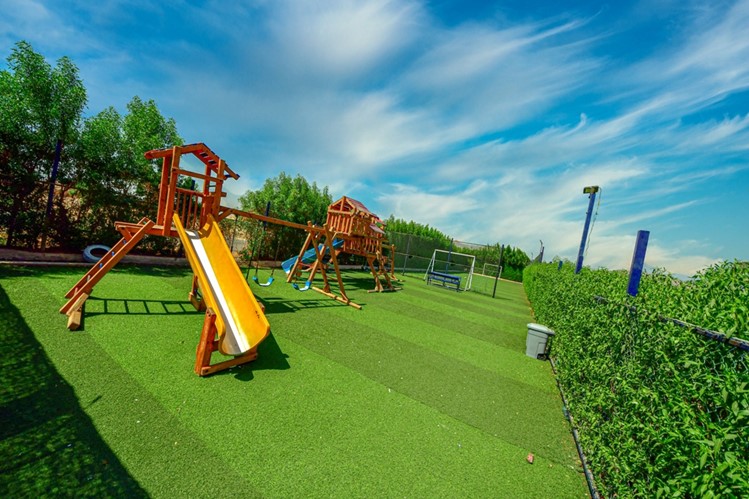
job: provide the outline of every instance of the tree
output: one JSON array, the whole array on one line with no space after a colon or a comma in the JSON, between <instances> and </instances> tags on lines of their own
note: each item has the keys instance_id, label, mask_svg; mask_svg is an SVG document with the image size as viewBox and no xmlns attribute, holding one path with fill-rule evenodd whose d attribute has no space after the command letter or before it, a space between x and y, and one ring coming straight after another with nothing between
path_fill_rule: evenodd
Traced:
<instances>
[{"instance_id":1,"label":"tree","mask_svg":"<svg viewBox=\"0 0 749 499\"><path fill-rule=\"evenodd\" d=\"M158 194L161 170L161 162L145 160L144 153L149 150L165 148L183 144L183 140L177 132L176 123L173 118L164 118L153 99L144 102L136 95L127 105L128 112L123 121L123 146L122 150L129 168L133 169L133 174L138 180L136 195L143 201L145 210L141 216L155 217L158 205Z\"/></svg>"},{"instance_id":2,"label":"tree","mask_svg":"<svg viewBox=\"0 0 749 499\"><path fill-rule=\"evenodd\" d=\"M86 100L86 92L75 65L66 57L59 59L54 69L27 42L21 41L15 47L7 60L9 70L0 71L0 226L7 227L6 246L16 245L35 246L42 229L45 210L45 197L56 145L59 139L63 144L75 141ZM62 175L69 166L69 161L63 160L59 167Z\"/></svg>"},{"instance_id":3,"label":"tree","mask_svg":"<svg viewBox=\"0 0 749 499\"><path fill-rule=\"evenodd\" d=\"M69 247L81 247L92 242L111 244L117 240L117 234L113 229L113 223L118 220L130 221L137 217L137 200L135 193L138 179L124 151L123 118L112 106L85 120L74 153L76 167L72 181L72 194L76 201L69 207L64 206L57 212L63 211L70 221L67 240L62 245Z\"/></svg>"},{"instance_id":4,"label":"tree","mask_svg":"<svg viewBox=\"0 0 749 499\"><path fill-rule=\"evenodd\" d=\"M184 142L177 132L174 119L165 119L152 99L144 103L137 95L127 105L128 113L124 117L111 107L85 120L76 149L76 169L73 183L77 200L74 226L79 230L81 240L77 245L93 243L113 244L119 237L112 224L117 220L134 221L144 216L155 219L157 209L161 164L144 159L144 153L149 150L180 145ZM173 247L173 242L159 238L149 238L142 246L157 250Z\"/></svg>"},{"instance_id":5,"label":"tree","mask_svg":"<svg viewBox=\"0 0 749 499\"><path fill-rule=\"evenodd\" d=\"M282 172L275 178L267 179L262 188L256 191L248 191L240 197L239 202L243 210L264 213L268 202L271 204L270 214L277 218L305 225L309 221L322 226L327 216L327 208L333 202L326 186L321 189L314 182L310 185L306 179L300 175L292 177ZM286 256L298 252L306 236L305 232L268 226L264 230L262 225L248 221L242 221L240 226L248 240L251 247L260 247L260 238L263 231L267 234L263 242L263 257L275 257L275 253Z\"/></svg>"}]
</instances>

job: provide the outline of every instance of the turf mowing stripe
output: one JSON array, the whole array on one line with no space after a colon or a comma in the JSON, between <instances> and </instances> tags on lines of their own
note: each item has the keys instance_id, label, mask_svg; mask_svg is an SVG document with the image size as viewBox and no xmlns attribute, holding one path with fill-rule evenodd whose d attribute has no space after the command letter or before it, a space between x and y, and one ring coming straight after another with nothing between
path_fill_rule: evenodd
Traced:
<instances>
[{"instance_id":1,"label":"turf mowing stripe","mask_svg":"<svg viewBox=\"0 0 749 499\"><path fill-rule=\"evenodd\" d=\"M466 335L441 326L425 327L420 315L418 318L408 317L400 312L392 312L378 303L380 317L383 323L388 325L382 332L455 359L498 374L516 381L553 394L557 392L548 364L540 363L542 370L535 365L529 368L529 363L539 363L515 348L509 348ZM372 320L364 314L353 314L347 317L352 321L365 325ZM495 330L495 334L501 334Z\"/></svg>"},{"instance_id":2,"label":"turf mowing stripe","mask_svg":"<svg viewBox=\"0 0 749 499\"><path fill-rule=\"evenodd\" d=\"M404 289L405 294L421 301L429 302L433 308L438 310L442 307L459 308L469 314L476 316L495 318L499 315L515 321L522 321L530 319L530 307L520 303L495 300L479 295L471 294L472 302L465 298L460 298L444 293L435 293L425 287L411 285Z\"/></svg>"},{"instance_id":3,"label":"turf mowing stripe","mask_svg":"<svg viewBox=\"0 0 749 499\"><path fill-rule=\"evenodd\" d=\"M460 308L470 313L483 316L495 316L500 313L519 318L523 318L529 315L530 308L524 301L524 296L520 295L504 299L492 299L487 296L468 292L464 293L446 293L438 288L418 282L403 283L407 295L411 295L430 302L455 308Z\"/></svg>"},{"instance_id":4,"label":"turf mowing stripe","mask_svg":"<svg viewBox=\"0 0 749 499\"><path fill-rule=\"evenodd\" d=\"M489 296L471 291L456 293L447 293L438 286L429 285L423 280L407 277L400 282L407 290L419 293L428 293L434 300L446 303L453 303L460 302L464 303L466 308L480 310L493 311L500 307L504 310L510 310L515 312L526 313L530 307L525 297L523 287L504 282L500 282L497 289L497 297L493 299Z\"/></svg>"},{"instance_id":5,"label":"turf mowing stripe","mask_svg":"<svg viewBox=\"0 0 749 499\"><path fill-rule=\"evenodd\" d=\"M336 321L340 328L333 330L314 323L302 329L291 330L281 327L278 336L289 339L321 355L329 358L373 380L438 410L454 418L514 445L530 449L552 461L562 464L574 464L575 451L561 409L559 398L552 393L542 391L396 338L388 336L377 330L340 317ZM564 453L559 452L561 442L566 444Z\"/></svg>"},{"instance_id":6,"label":"turf mowing stripe","mask_svg":"<svg viewBox=\"0 0 749 499\"><path fill-rule=\"evenodd\" d=\"M484 318L483 323L479 323L472 321L477 316L468 314L462 317L457 317L446 307L421 306L425 303L411 298L400 301L388 300L389 296L384 296L377 302L376 306L388 311L408 317L423 323L423 324L448 330L458 334L517 351L524 347L525 339L504 325L498 326L496 319Z\"/></svg>"},{"instance_id":7,"label":"turf mowing stripe","mask_svg":"<svg viewBox=\"0 0 749 499\"><path fill-rule=\"evenodd\" d=\"M55 422L40 426L34 439L45 438L62 444L49 448L61 459L69 458L66 445L70 443L75 450L85 449L97 432L116 453L119 460L149 494L167 497L200 497L231 496L230 491L216 489L215 484L205 480L206 475L223 476L240 487L247 496L257 496L249 482L226 468L225 463L204 446L199 436L187 430L104 352L88 334L65 330L65 318L57 312L68 283L63 280L46 280L47 285L62 292L51 294L39 284L44 279L14 278L13 271L5 271L3 284L13 304L23 310L34 310L23 314L23 320L27 324L26 335L34 335L65 380L73 386L82 411L95 422L96 428L84 429L83 443L78 441L80 431L68 434L68 425ZM30 462L32 477L23 470L18 478L34 481L49 466L53 466L48 478L61 495L78 494L78 487L86 484L86 476L81 484L57 475L57 459L41 459ZM9 452L28 452L29 432L21 432L18 439L8 440ZM113 482L114 487L121 479L124 487L131 483L119 476ZM83 452L84 464L96 467ZM117 458L104 458L116 468ZM52 400L53 404L65 408L64 404ZM116 276L109 277L115 284Z\"/></svg>"}]
</instances>

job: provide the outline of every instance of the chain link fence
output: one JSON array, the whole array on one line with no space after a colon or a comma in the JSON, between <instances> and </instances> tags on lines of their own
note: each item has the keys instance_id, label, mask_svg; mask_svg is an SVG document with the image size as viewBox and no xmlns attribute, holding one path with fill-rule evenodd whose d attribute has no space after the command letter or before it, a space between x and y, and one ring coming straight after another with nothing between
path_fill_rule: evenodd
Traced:
<instances>
[{"instance_id":1,"label":"chain link fence","mask_svg":"<svg viewBox=\"0 0 749 499\"><path fill-rule=\"evenodd\" d=\"M500 277L507 277L498 266L500 247L454 240L450 241L443 239L426 237L394 232L388 232L388 240L396 246L395 259L395 269L396 273L424 278L435 250L436 249L450 251L451 247L453 252L470 254L475 256L474 269L471 286L471 291L491 296L494 294L496 280ZM453 266L465 266L464 262L454 262ZM521 273L517 273L517 281L521 280Z\"/></svg>"}]
</instances>

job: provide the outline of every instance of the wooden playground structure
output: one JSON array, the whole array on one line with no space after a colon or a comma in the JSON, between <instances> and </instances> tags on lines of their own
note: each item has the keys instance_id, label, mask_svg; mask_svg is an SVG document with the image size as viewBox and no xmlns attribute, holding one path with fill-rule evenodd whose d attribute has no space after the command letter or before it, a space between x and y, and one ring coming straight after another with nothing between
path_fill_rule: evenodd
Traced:
<instances>
[{"instance_id":1,"label":"wooden playground structure","mask_svg":"<svg viewBox=\"0 0 749 499\"><path fill-rule=\"evenodd\" d=\"M256 213L221 206L224 181L240 178L228 165L203 143L147 151L146 159L162 159L162 167L156 221L144 217L136 223L116 222L115 227L123 236L65 295L68 300L59 312L68 316L67 328L74 330L80 327L85 311L85 303L98 282L147 235L180 238L194 272L189 298L195 309L205 310L204 324L196 355L195 372L202 376L254 360L257 356L257 346L269 333L270 328L265 318L263 306L257 303L246 281L238 282L235 277L241 273L232 256L230 264L226 256L231 254L216 223L232 214L306 231L306 240L286 280L290 283L300 278L305 254L314 255L306 287L358 309L362 307L351 301L346 294L337 257L344 252L365 257L375 280L375 291L393 290L394 270L393 260L394 247L387 245L378 218L357 201L344 197L329 206L326 223L321 227L309 223L299 224ZM193 155L205 165L204 173L196 173L179 167L183 155ZM224 309L240 314L230 302L241 296L252 313L244 312L232 319ZM235 324L247 323L252 331L243 333L233 340L226 334ZM202 181L202 189L179 187L180 176ZM217 350L234 358L211 365L211 353ZM231 292L222 297L215 280L226 282L228 274L233 280L227 287ZM327 269L330 263L333 267L339 291L333 291ZM309 284L318 272L322 275L323 287L314 287ZM215 262L221 261L221 268L212 268ZM389 250L389 258L384 255L383 250ZM207 250L212 255L206 258Z\"/></svg>"}]
</instances>

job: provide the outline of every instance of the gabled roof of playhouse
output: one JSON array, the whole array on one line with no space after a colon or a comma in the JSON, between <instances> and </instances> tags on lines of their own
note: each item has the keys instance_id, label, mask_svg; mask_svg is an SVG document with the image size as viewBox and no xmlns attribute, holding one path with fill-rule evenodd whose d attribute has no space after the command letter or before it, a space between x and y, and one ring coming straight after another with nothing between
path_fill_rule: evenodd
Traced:
<instances>
[{"instance_id":1,"label":"gabled roof of playhouse","mask_svg":"<svg viewBox=\"0 0 749 499\"><path fill-rule=\"evenodd\" d=\"M351 209L355 209L378 218L375 214L370 211L365 205L359 201L349 197L343 196L338 200L332 203L330 206L340 210Z\"/></svg>"},{"instance_id":2,"label":"gabled roof of playhouse","mask_svg":"<svg viewBox=\"0 0 749 499\"><path fill-rule=\"evenodd\" d=\"M209 168L218 173L219 165L222 160L204 143L195 143L186 145L169 148L157 149L152 150L145 153L146 159L153 159L173 156L176 150L179 154L192 154L196 157ZM238 180L239 177L228 165L225 161L223 161L225 178L230 177Z\"/></svg>"},{"instance_id":3,"label":"gabled roof of playhouse","mask_svg":"<svg viewBox=\"0 0 749 499\"><path fill-rule=\"evenodd\" d=\"M370 223L370 228L373 232L384 235L386 233L376 224L381 221L377 215L373 213L364 205L359 201L349 197L344 196L333 203L328 207L334 209L342 211L348 210L361 212L372 217L374 223Z\"/></svg>"}]
</instances>

